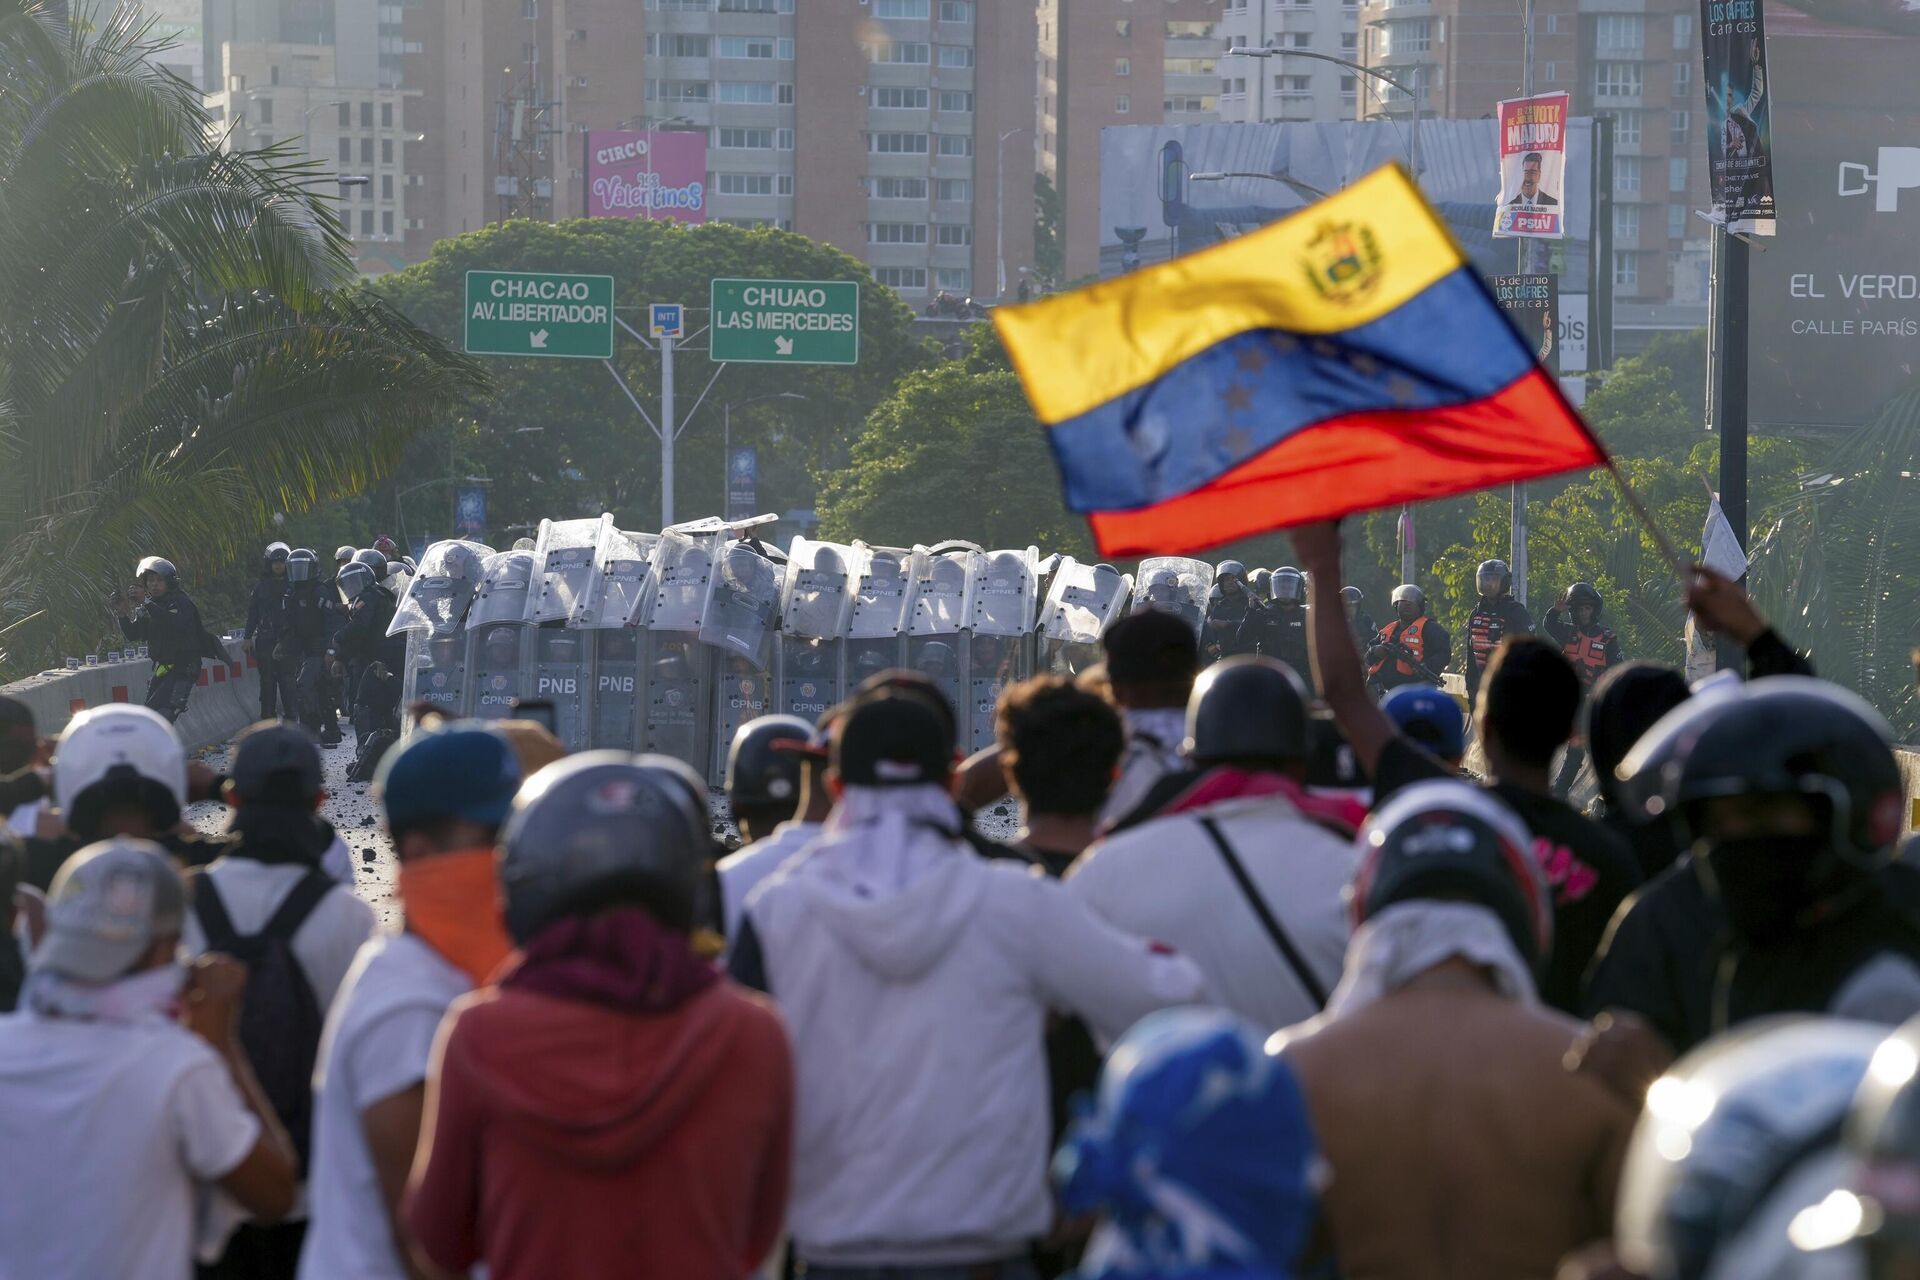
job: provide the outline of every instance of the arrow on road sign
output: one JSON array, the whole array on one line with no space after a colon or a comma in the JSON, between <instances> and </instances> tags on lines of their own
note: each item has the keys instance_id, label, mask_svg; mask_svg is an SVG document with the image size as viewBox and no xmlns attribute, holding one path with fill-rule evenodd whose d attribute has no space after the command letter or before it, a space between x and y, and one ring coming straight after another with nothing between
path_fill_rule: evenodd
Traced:
<instances>
[{"instance_id":1,"label":"arrow on road sign","mask_svg":"<svg viewBox=\"0 0 1920 1280\"><path fill-rule=\"evenodd\" d=\"M529 337L532 349L545 349L549 335L547 330L543 328L530 333Z\"/></svg>"},{"instance_id":2,"label":"arrow on road sign","mask_svg":"<svg viewBox=\"0 0 1920 1280\"><path fill-rule=\"evenodd\" d=\"M776 353L783 356L791 355L793 351L793 340L786 337L775 337Z\"/></svg>"}]
</instances>

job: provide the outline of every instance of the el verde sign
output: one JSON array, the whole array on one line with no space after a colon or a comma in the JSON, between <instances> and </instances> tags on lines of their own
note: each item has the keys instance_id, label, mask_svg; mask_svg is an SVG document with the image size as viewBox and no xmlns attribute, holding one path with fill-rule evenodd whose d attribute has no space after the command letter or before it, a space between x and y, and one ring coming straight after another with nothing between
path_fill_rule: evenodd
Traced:
<instances>
[{"instance_id":1,"label":"el verde sign","mask_svg":"<svg viewBox=\"0 0 1920 1280\"><path fill-rule=\"evenodd\" d=\"M859 330L859 285L855 282L716 279L711 282L711 359L718 362L852 365L858 362Z\"/></svg>"},{"instance_id":2,"label":"el verde sign","mask_svg":"<svg viewBox=\"0 0 1920 1280\"><path fill-rule=\"evenodd\" d=\"M466 272L465 315L465 349L468 354L610 359L614 351L613 276L525 272L475 271Z\"/></svg>"}]
</instances>

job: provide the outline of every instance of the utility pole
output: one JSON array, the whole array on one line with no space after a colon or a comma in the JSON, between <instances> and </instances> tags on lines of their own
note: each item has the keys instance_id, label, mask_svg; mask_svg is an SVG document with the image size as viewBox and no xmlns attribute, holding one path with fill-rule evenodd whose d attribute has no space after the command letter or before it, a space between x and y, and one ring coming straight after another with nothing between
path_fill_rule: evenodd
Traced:
<instances>
[{"instance_id":1,"label":"utility pole","mask_svg":"<svg viewBox=\"0 0 1920 1280\"><path fill-rule=\"evenodd\" d=\"M674 488L675 440L678 430L675 412L674 355L676 340L668 335L659 338L661 361L661 473L662 529L674 524Z\"/></svg>"},{"instance_id":2,"label":"utility pole","mask_svg":"<svg viewBox=\"0 0 1920 1280\"><path fill-rule=\"evenodd\" d=\"M1750 544L1747 506L1749 315L1749 246L1743 238L1732 234L1723 221L1713 231L1708 364L1709 425L1719 435L1719 487L1722 510L1744 554ZM1738 646L1720 636L1717 656L1719 669L1745 670L1745 659Z\"/></svg>"},{"instance_id":3,"label":"utility pole","mask_svg":"<svg viewBox=\"0 0 1920 1280\"><path fill-rule=\"evenodd\" d=\"M1523 605L1528 602L1528 546L1527 491L1524 483L1515 483L1511 490L1510 566L1514 598ZM1531 97L1534 92L1534 0L1524 0L1523 15L1523 43L1522 98ZM1530 264L1530 239L1523 237L1517 240L1517 273L1526 274Z\"/></svg>"}]
</instances>

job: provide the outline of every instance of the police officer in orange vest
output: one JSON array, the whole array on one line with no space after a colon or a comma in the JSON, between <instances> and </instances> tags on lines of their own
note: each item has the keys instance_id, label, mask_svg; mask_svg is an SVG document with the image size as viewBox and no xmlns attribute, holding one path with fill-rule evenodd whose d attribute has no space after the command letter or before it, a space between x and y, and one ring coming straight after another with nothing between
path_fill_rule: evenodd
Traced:
<instances>
[{"instance_id":1,"label":"police officer in orange vest","mask_svg":"<svg viewBox=\"0 0 1920 1280\"><path fill-rule=\"evenodd\" d=\"M1440 673L1451 661L1450 635L1438 620L1428 617L1425 593L1412 584L1402 584L1394 589L1391 598L1396 617L1380 632L1368 654L1370 686L1380 694L1405 684L1440 684Z\"/></svg>"},{"instance_id":2,"label":"police officer in orange vest","mask_svg":"<svg viewBox=\"0 0 1920 1280\"><path fill-rule=\"evenodd\" d=\"M1480 563L1475 578L1480 598L1468 621L1464 673L1470 701L1476 696L1482 674L1502 639L1509 635L1532 634L1535 623L1526 607L1512 597L1512 574L1506 562L1496 559Z\"/></svg>"},{"instance_id":3,"label":"police officer in orange vest","mask_svg":"<svg viewBox=\"0 0 1920 1280\"><path fill-rule=\"evenodd\" d=\"M1573 665L1580 680L1583 700L1603 673L1624 660L1616 633L1600 621L1604 600L1590 582L1574 582L1541 620L1543 627ZM1556 794L1564 795L1569 791L1585 759L1584 738L1577 734L1569 746L1554 786Z\"/></svg>"}]
</instances>

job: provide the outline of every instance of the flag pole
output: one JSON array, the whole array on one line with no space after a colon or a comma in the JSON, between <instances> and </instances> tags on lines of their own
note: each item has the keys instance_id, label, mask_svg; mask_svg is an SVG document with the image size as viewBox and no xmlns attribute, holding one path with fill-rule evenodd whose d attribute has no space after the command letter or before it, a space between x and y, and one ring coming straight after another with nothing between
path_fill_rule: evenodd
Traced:
<instances>
[{"instance_id":1,"label":"flag pole","mask_svg":"<svg viewBox=\"0 0 1920 1280\"><path fill-rule=\"evenodd\" d=\"M1684 588L1690 576L1691 558L1682 555L1676 545L1653 517L1621 470L1613 457L1608 454L1604 465L1629 508L1655 542L1665 560Z\"/></svg>"}]
</instances>

